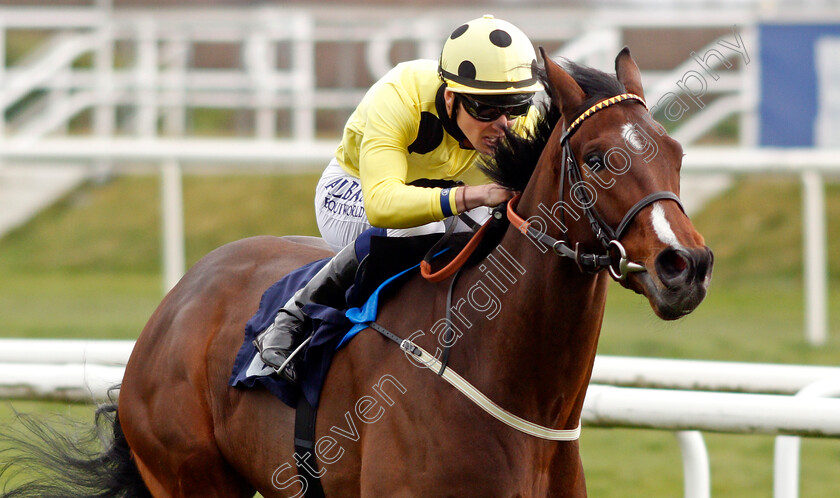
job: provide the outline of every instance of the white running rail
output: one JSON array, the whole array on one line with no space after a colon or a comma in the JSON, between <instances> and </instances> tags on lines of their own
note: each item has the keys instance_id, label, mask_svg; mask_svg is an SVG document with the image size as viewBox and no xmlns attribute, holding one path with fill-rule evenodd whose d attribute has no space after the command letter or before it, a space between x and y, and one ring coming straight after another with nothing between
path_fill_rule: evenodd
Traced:
<instances>
[{"instance_id":1,"label":"white running rail","mask_svg":"<svg viewBox=\"0 0 840 498\"><path fill-rule=\"evenodd\" d=\"M683 456L685 498L708 498L710 494L710 475L708 454L700 431L777 435L774 481L775 498L797 497L799 473L799 436L840 438L840 400L823 398L840 394L840 367L639 358L597 355L582 417L585 427L618 427L651 428L674 431ZM0 339L0 397L75 400L106 399L111 387L121 382L124 368L134 345L134 341ZM735 391L742 392L712 392L704 390Z\"/></svg>"}]
</instances>

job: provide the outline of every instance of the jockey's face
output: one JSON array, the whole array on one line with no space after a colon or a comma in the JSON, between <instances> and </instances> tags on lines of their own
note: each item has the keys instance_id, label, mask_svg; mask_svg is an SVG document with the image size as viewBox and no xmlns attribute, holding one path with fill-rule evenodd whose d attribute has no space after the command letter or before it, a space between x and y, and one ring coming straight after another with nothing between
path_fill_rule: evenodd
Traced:
<instances>
[{"instance_id":1,"label":"jockey's face","mask_svg":"<svg viewBox=\"0 0 840 498\"><path fill-rule=\"evenodd\" d=\"M445 89L444 96L447 111L451 117L453 110L453 106L459 106L456 118L456 122L459 127L466 137L468 142L466 145L471 147L483 154L492 154L494 151L500 139L504 137L504 130L515 121L503 114L493 121L480 121L472 117L463 107L459 100L455 98L455 94L448 89Z\"/></svg>"}]
</instances>

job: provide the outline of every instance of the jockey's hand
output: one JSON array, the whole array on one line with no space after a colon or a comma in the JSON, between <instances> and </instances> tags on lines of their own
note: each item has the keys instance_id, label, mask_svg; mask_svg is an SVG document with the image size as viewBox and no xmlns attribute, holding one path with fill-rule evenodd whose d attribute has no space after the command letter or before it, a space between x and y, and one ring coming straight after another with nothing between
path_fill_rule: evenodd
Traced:
<instances>
[{"instance_id":1,"label":"jockey's hand","mask_svg":"<svg viewBox=\"0 0 840 498\"><path fill-rule=\"evenodd\" d=\"M476 207L483 206L494 207L511 199L515 194L515 192L498 184L492 183L484 185L460 187L464 192L459 192L456 198L456 205L459 212L463 212Z\"/></svg>"}]
</instances>

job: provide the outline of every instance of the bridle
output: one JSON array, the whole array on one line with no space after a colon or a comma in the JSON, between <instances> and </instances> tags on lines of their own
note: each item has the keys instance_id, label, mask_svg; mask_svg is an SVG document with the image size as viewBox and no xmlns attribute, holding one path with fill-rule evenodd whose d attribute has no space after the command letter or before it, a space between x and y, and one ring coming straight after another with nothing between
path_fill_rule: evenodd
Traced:
<instances>
[{"instance_id":1,"label":"bridle","mask_svg":"<svg viewBox=\"0 0 840 498\"><path fill-rule=\"evenodd\" d=\"M584 191L579 197L593 233L605 249L605 254L583 253L579 252L579 243L575 243L573 251L569 241L552 237L534 228L514 211L522 194L517 194L507 205L507 219L522 233L551 247L557 255L573 259L582 271L595 273L607 268L613 279L624 280L629 273L646 271L645 266L628 261L625 249L619 241L635 217L642 209L656 201L668 199L673 200L684 210L679 197L671 191L657 191L642 198L629 209L615 230L606 223L595 208L588 195ZM447 366L449 346L445 348L441 361L409 340L402 338L373 321L362 322L397 344L413 360L435 372L492 416L522 432L544 439L560 441L573 441L578 439L580 434L580 423L573 429L553 429L535 424L516 416L499 406ZM581 170L568 141L585 119L601 109L624 101L633 100L647 106L642 98L632 93L625 93L599 102L582 113L565 131L561 138L563 167L559 190L561 204L565 196L565 178L568 174L571 184L583 181ZM446 309L451 311L452 290L458 277L457 273L478 244L490 223L482 226L464 250L445 268L436 273L431 272L430 257L420 264L421 272L426 279L437 282L454 275L450 285ZM500 206L492 215L498 220L505 216ZM614 250L618 256L617 263L614 255ZM449 328L446 337L451 337Z\"/></svg>"},{"instance_id":2,"label":"bridle","mask_svg":"<svg viewBox=\"0 0 840 498\"><path fill-rule=\"evenodd\" d=\"M594 273L607 268L613 279L620 281L625 279L629 273L642 272L646 271L645 266L629 261L625 249L619 240L624 234L636 215L645 207L657 201L669 199L675 201L684 213L684 208L678 196L670 191L656 191L642 198L629 209L615 229L606 223L596 209L585 189L581 189L577 195L591 229L605 250L605 254L581 253L579 249L579 242L574 244L573 250L569 241L562 239L556 239L532 227L530 222L524 220L514 211L522 194L518 194L507 204L507 219L516 226L520 232L550 247L557 255L573 259L582 271ZM598 102L585 111L568 126L561 138L563 168L559 190L559 197L562 205L565 195L565 183L567 174L572 185L582 182L581 166L577 161L570 145L570 138L580 127L584 120L599 110L624 101L635 101L648 108L642 97L631 93L624 93ZM562 219L561 224L565 226Z\"/></svg>"}]
</instances>

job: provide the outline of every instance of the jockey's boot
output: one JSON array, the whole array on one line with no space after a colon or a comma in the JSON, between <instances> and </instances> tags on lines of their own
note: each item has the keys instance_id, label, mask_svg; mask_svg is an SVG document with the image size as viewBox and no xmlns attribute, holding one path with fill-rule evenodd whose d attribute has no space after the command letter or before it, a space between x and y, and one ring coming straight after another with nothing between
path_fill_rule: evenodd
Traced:
<instances>
[{"instance_id":1,"label":"jockey's boot","mask_svg":"<svg viewBox=\"0 0 840 498\"><path fill-rule=\"evenodd\" d=\"M302 310L304 305L314 303L337 308L344 307L346 290L352 285L359 265L355 250L355 245L351 243L338 252L305 286L296 292L278 313L273 324L264 331L258 334L253 342L257 348L264 363L276 369L281 377L293 384L298 384L297 357L297 350L303 343L310 331L305 327L308 318ZM288 361L286 368L279 370Z\"/></svg>"}]
</instances>

